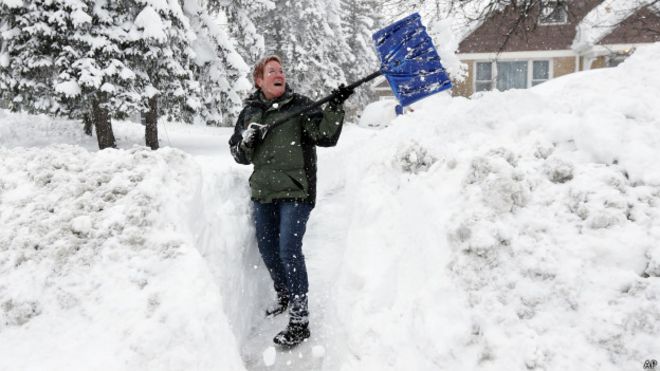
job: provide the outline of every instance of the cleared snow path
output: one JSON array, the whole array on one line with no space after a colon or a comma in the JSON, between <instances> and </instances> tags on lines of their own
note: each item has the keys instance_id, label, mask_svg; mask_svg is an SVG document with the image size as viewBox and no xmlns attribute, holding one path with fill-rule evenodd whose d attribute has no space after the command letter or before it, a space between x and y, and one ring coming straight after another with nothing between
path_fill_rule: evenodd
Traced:
<instances>
[{"instance_id":1,"label":"cleared snow path","mask_svg":"<svg viewBox=\"0 0 660 371\"><path fill-rule=\"evenodd\" d=\"M264 310L274 298L271 282L257 252L250 215L249 191L246 184L252 167L235 165L223 146L219 154L195 156L202 170L201 207L203 211L199 218L199 229L193 233L197 236L197 246L204 256L216 278L222 292L233 294L224 298L226 311L238 340L243 360L248 370L306 370L326 368L333 360L330 355L335 344L341 343L342 329L334 324L342 323L340 313L335 313L332 303L338 274L346 245L346 233L351 222L351 198L345 194L346 170L351 158L346 157L346 150L340 152L337 148L319 150L319 180L317 205L311 215L303 247L306 258L310 283L310 317L312 338L290 351L273 347L272 338L287 325L287 314L271 318L264 318ZM364 136L374 135L372 131L349 128L338 147L343 148L358 144Z\"/></svg>"}]
</instances>

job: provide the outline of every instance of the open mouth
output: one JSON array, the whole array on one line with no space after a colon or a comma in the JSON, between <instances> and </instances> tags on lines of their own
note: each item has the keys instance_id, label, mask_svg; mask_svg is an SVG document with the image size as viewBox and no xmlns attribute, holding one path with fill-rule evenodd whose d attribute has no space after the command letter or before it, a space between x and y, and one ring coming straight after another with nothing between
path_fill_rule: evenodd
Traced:
<instances>
[{"instance_id":1,"label":"open mouth","mask_svg":"<svg viewBox=\"0 0 660 371\"><path fill-rule=\"evenodd\" d=\"M278 80L278 82L274 82L274 84L273 85L277 87L282 87L284 85L283 82L279 82Z\"/></svg>"}]
</instances>

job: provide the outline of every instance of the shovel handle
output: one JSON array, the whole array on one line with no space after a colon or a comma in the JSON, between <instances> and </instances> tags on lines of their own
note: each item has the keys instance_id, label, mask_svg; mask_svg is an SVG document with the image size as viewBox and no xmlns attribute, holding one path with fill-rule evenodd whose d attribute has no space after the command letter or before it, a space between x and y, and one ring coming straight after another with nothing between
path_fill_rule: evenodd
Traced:
<instances>
[{"instance_id":1,"label":"shovel handle","mask_svg":"<svg viewBox=\"0 0 660 371\"><path fill-rule=\"evenodd\" d=\"M330 101L335 97L335 94L331 94L315 102L310 105L297 110L286 116L277 120L268 126L267 130L272 129L280 125L294 117L301 115ZM383 71L379 70L359 80L358 80L347 86L347 88L354 89L359 86L381 75Z\"/></svg>"}]
</instances>

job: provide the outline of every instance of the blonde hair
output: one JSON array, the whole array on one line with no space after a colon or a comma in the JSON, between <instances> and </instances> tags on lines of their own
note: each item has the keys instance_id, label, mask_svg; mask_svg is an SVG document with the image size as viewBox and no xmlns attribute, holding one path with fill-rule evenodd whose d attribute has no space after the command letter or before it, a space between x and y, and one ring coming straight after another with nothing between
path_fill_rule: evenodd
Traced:
<instances>
[{"instance_id":1,"label":"blonde hair","mask_svg":"<svg viewBox=\"0 0 660 371\"><path fill-rule=\"evenodd\" d=\"M280 56L274 55L269 55L262 58L256 63L253 69L252 75L254 87L258 89L259 87L257 84L257 78L263 78L265 68L266 64L272 61L277 61L281 66L282 62Z\"/></svg>"}]
</instances>

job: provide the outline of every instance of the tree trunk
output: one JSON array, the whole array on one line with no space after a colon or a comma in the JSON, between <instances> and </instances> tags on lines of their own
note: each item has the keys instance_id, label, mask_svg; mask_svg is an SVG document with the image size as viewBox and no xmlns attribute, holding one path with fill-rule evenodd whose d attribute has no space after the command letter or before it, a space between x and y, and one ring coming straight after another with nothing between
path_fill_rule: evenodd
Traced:
<instances>
[{"instance_id":1,"label":"tree trunk","mask_svg":"<svg viewBox=\"0 0 660 371\"><path fill-rule=\"evenodd\" d=\"M157 126L158 114L157 105L158 99L156 95L148 99L149 111L143 114L147 117L145 117L145 139L146 145L150 147L153 150L157 150L159 147L158 134L158 130Z\"/></svg>"},{"instance_id":2,"label":"tree trunk","mask_svg":"<svg viewBox=\"0 0 660 371\"><path fill-rule=\"evenodd\" d=\"M86 113L83 115L84 133L87 135L92 136L93 122L92 117L91 119L90 113Z\"/></svg>"},{"instance_id":3,"label":"tree trunk","mask_svg":"<svg viewBox=\"0 0 660 371\"><path fill-rule=\"evenodd\" d=\"M116 143L111 124L111 121L109 113L107 109L101 107L100 99L94 99L92 103L92 116L94 124L96 128L97 139L99 147L102 150L106 148L116 148Z\"/></svg>"}]
</instances>

